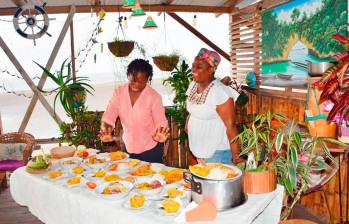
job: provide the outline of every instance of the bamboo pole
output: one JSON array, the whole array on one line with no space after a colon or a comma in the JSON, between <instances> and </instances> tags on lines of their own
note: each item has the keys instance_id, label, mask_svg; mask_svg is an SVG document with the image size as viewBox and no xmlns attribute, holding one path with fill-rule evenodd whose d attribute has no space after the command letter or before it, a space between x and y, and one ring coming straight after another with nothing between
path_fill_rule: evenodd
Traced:
<instances>
[{"instance_id":1,"label":"bamboo pole","mask_svg":"<svg viewBox=\"0 0 349 224\"><path fill-rule=\"evenodd\" d=\"M73 79L75 82L76 78L76 71L75 60L75 56L74 39L74 31L73 20L71 20L70 27L70 36L71 50L71 54L72 70Z\"/></svg>"}]
</instances>

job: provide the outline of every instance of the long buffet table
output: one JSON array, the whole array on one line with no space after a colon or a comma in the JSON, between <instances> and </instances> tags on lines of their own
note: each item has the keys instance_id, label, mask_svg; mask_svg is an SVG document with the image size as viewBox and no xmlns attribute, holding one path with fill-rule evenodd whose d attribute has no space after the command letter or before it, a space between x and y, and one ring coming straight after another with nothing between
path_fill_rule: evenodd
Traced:
<instances>
[{"instance_id":1,"label":"long buffet table","mask_svg":"<svg viewBox=\"0 0 349 224\"><path fill-rule=\"evenodd\" d=\"M27 206L30 212L43 222L49 224L96 224L100 223L107 224L132 224L181 223L181 220L175 216L162 216L155 212L155 208L151 205L147 210L141 211L136 211L125 208L121 205L127 198L111 201L100 198L94 191L83 188L69 188L60 184L54 183L42 177L46 174L31 174L26 172L25 167L17 169L11 176L10 181L10 189L13 199L19 204L23 206ZM269 224L278 223L282 205L283 193L283 187L279 185L275 191L267 194L255 195L248 195L247 201L242 205L224 212L219 212L214 223L220 224L231 223L237 224L260 223L267 223Z\"/></svg>"}]
</instances>

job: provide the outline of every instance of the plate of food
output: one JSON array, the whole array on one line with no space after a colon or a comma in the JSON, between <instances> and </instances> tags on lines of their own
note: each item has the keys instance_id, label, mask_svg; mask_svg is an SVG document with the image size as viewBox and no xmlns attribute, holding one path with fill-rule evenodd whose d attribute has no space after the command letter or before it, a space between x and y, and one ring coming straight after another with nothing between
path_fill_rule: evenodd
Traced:
<instances>
[{"instance_id":1,"label":"plate of food","mask_svg":"<svg viewBox=\"0 0 349 224\"><path fill-rule=\"evenodd\" d=\"M162 193L162 197L165 199L172 198L170 199L178 198L182 199L186 197L186 193L184 191L183 187L176 187L178 188L172 187L166 187L164 193L163 195Z\"/></svg>"},{"instance_id":2,"label":"plate of food","mask_svg":"<svg viewBox=\"0 0 349 224\"><path fill-rule=\"evenodd\" d=\"M105 158L101 156L92 156L87 159L87 164L90 168L95 169L100 169L104 168L107 164L107 158Z\"/></svg>"},{"instance_id":3,"label":"plate of food","mask_svg":"<svg viewBox=\"0 0 349 224\"><path fill-rule=\"evenodd\" d=\"M141 179L137 179L135 186L136 191L141 194L144 195L150 196L159 194L162 190L163 189L163 185L160 180L152 178L143 178Z\"/></svg>"},{"instance_id":4,"label":"plate of food","mask_svg":"<svg viewBox=\"0 0 349 224\"><path fill-rule=\"evenodd\" d=\"M65 173L60 169L56 170L50 171L46 174L48 175L43 176L43 178L54 182L61 180L67 177L68 175Z\"/></svg>"},{"instance_id":5,"label":"plate of food","mask_svg":"<svg viewBox=\"0 0 349 224\"><path fill-rule=\"evenodd\" d=\"M193 166L189 166L189 169L192 174L198 176L202 178L213 180L222 180L233 179L242 175L242 171L238 168L234 166L218 163L209 163L205 164L198 164Z\"/></svg>"},{"instance_id":6,"label":"plate of food","mask_svg":"<svg viewBox=\"0 0 349 224\"><path fill-rule=\"evenodd\" d=\"M182 209L183 204L181 200L177 198L173 199L166 199L156 204L156 206L155 213L162 216L175 216L179 214L179 213Z\"/></svg>"},{"instance_id":7,"label":"plate of food","mask_svg":"<svg viewBox=\"0 0 349 224\"><path fill-rule=\"evenodd\" d=\"M88 167L83 166L79 165L81 166L77 166L71 169L70 172L71 174L76 175L80 175L85 174L90 172L90 169L86 168Z\"/></svg>"},{"instance_id":8,"label":"plate of food","mask_svg":"<svg viewBox=\"0 0 349 224\"><path fill-rule=\"evenodd\" d=\"M103 179L106 175L107 174L106 170L102 169L98 169L100 170L97 170L87 175L87 178L90 179L95 180L93 181L103 180Z\"/></svg>"},{"instance_id":9,"label":"plate of food","mask_svg":"<svg viewBox=\"0 0 349 224\"><path fill-rule=\"evenodd\" d=\"M132 194L127 198L123 204L123 207L127 209L129 209L135 211L143 211L150 207L152 203L151 201L147 199L144 195L136 194Z\"/></svg>"},{"instance_id":10,"label":"plate of food","mask_svg":"<svg viewBox=\"0 0 349 224\"><path fill-rule=\"evenodd\" d=\"M117 181L113 182L103 183L97 186L95 190L96 194L102 198L108 200L117 200L122 198L126 196L130 191L133 187L133 184L129 182L125 181Z\"/></svg>"},{"instance_id":11,"label":"plate of food","mask_svg":"<svg viewBox=\"0 0 349 224\"><path fill-rule=\"evenodd\" d=\"M66 170L70 170L75 167L78 166L80 166L82 160L83 159L74 157L70 157L68 158L64 158L59 160L59 164L62 169Z\"/></svg>"},{"instance_id":12,"label":"plate of food","mask_svg":"<svg viewBox=\"0 0 349 224\"><path fill-rule=\"evenodd\" d=\"M161 170L160 172L161 176L162 174L166 183L167 184L171 184L178 183L182 181L183 181L183 175L184 169L174 168L176 169L165 170Z\"/></svg>"},{"instance_id":13,"label":"plate of food","mask_svg":"<svg viewBox=\"0 0 349 224\"><path fill-rule=\"evenodd\" d=\"M119 175L115 174L111 173L113 174L107 174L103 177L104 181L108 182L117 181L121 180L122 179Z\"/></svg>"},{"instance_id":14,"label":"plate of food","mask_svg":"<svg viewBox=\"0 0 349 224\"><path fill-rule=\"evenodd\" d=\"M126 159L129 158L129 154L126 153L122 151L118 151L114 152L110 152L109 155L111 161L121 161Z\"/></svg>"},{"instance_id":15,"label":"plate of food","mask_svg":"<svg viewBox=\"0 0 349 224\"><path fill-rule=\"evenodd\" d=\"M70 188L82 186L88 181L86 179L79 175L72 177L65 180L63 184L65 186Z\"/></svg>"},{"instance_id":16,"label":"plate of food","mask_svg":"<svg viewBox=\"0 0 349 224\"><path fill-rule=\"evenodd\" d=\"M151 169L151 164L149 163L145 164L144 164L137 167L129 173L132 175L135 176L150 176L155 174L156 173L155 171Z\"/></svg>"}]
</instances>

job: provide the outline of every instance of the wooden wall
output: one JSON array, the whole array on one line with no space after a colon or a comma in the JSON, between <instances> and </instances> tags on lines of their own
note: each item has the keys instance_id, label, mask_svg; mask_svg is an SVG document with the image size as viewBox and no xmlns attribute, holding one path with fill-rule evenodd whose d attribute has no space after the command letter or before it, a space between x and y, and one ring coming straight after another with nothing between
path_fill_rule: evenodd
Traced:
<instances>
[{"instance_id":1,"label":"wooden wall","mask_svg":"<svg viewBox=\"0 0 349 224\"><path fill-rule=\"evenodd\" d=\"M256 90L250 89L248 91L249 98L249 102L247 106L247 110L248 114L264 114L268 112L268 111L280 113L285 115L291 119L304 123L305 121L304 113L305 107L305 103L306 93L294 93L292 88L287 88L283 90L260 89Z\"/></svg>"}]
</instances>

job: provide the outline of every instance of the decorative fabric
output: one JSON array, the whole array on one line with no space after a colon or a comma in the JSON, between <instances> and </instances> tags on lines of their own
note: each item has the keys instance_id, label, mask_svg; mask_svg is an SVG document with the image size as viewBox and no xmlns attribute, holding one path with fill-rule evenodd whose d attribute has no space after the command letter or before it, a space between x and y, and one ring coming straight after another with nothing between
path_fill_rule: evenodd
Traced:
<instances>
[{"instance_id":1,"label":"decorative fabric","mask_svg":"<svg viewBox=\"0 0 349 224\"><path fill-rule=\"evenodd\" d=\"M213 87L214 83L215 82L211 82L205 89L202 93L199 94L197 93L198 87L199 86L198 83L195 83L190 92L188 96L188 101L195 104L204 104L211 88Z\"/></svg>"},{"instance_id":2,"label":"decorative fabric","mask_svg":"<svg viewBox=\"0 0 349 224\"><path fill-rule=\"evenodd\" d=\"M23 152L25 148L26 144L24 143L9 143L3 144L5 143L0 143L0 161L3 160L23 160Z\"/></svg>"},{"instance_id":3,"label":"decorative fabric","mask_svg":"<svg viewBox=\"0 0 349 224\"><path fill-rule=\"evenodd\" d=\"M219 64L221 60L221 59L218 53L214 51L211 51L205 48L201 48L196 58L200 60L204 60L208 62L212 67L217 67Z\"/></svg>"}]
</instances>

